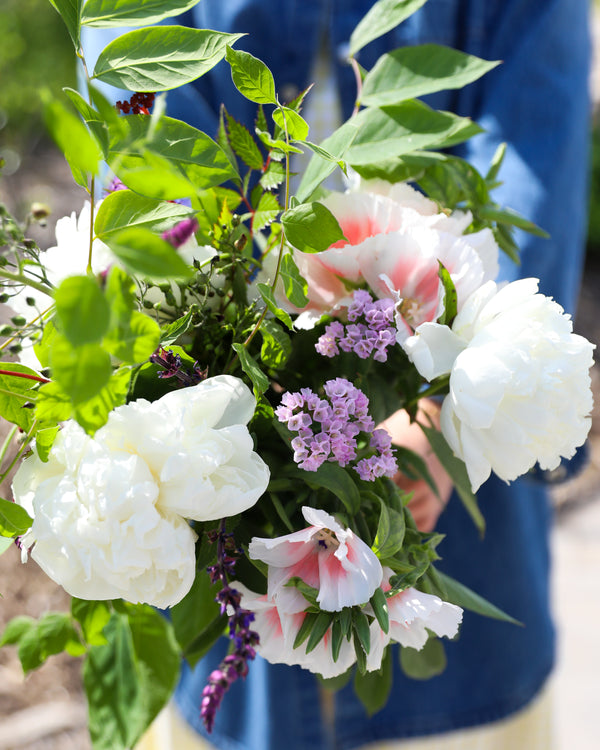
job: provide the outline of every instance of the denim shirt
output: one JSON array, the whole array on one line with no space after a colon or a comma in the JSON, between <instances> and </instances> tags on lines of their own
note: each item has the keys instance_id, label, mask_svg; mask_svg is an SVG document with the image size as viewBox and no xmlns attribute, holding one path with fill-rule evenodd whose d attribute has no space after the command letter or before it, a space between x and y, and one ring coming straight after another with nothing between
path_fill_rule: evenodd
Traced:
<instances>
[{"instance_id":1,"label":"denim shirt","mask_svg":"<svg viewBox=\"0 0 600 750\"><path fill-rule=\"evenodd\" d=\"M334 724L322 717L316 677L300 668L269 664L257 657L246 679L235 683L225 697L209 741L223 750L347 750L379 740L430 734L495 721L525 706L537 694L553 667L555 639L549 605L549 531L551 516L545 486L526 477L508 485L493 477L479 491L480 504L488 526L482 540L455 496L439 520L439 531L448 535L438 549L443 558L439 567L523 622L523 628L466 612L458 640L445 643L448 665L444 674L422 683L403 677L395 657L393 692L386 707L370 719L353 693L351 684L336 695ZM589 109L587 87L589 52L587 0L431 0L397 29L361 50L358 60L369 69L381 53L402 45L436 42L486 58L504 60L502 65L461 91L442 92L426 99L431 105L473 118L487 130L457 151L485 174L499 142L509 144L495 199L537 223L551 234L551 240L516 233L523 254L520 268L502 257L501 279L535 276L541 279L540 290L573 312L581 273L586 222L586 174ZM343 60L351 32L373 2L369 0L204 0L183 18L183 22L202 28L249 33L235 44L265 61L273 70L278 90L305 88L324 28L328 29L330 50L345 117L351 113L356 92L353 74ZM223 100L233 116L251 126L256 107L234 91L228 66L224 62L192 85L168 95L168 112L213 134L216 130L218 107ZM226 649L225 642L192 671L185 665L175 699L188 722L203 734L199 712L202 688ZM86 46L91 58L109 39L110 31L87 35Z\"/></svg>"}]
</instances>

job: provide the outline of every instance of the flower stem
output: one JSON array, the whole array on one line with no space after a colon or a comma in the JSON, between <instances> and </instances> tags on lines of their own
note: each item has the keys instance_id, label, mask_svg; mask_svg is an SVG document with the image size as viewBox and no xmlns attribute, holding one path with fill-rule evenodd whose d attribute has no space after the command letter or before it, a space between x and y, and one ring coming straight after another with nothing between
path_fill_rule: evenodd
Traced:
<instances>
[{"instance_id":1,"label":"flower stem","mask_svg":"<svg viewBox=\"0 0 600 750\"><path fill-rule=\"evenodd\" d=\"M47 295L52 295L52 287L32 279L20 273L14 273L1 268L0 273L0 278L4 278L11 281L28 286Z\"/></svg>"}]
</instances>

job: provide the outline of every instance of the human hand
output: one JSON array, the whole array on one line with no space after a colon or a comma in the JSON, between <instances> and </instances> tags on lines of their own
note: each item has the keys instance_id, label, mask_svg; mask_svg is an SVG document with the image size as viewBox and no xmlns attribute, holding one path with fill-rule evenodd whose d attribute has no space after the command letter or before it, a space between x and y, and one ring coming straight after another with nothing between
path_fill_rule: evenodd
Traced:
<instances>
[{"instance_id":1,"label":"human hand","mask_svg":"<svg viewBox=\"0 0 600 750\"><path fill-rule=\"evenodd\" d=\"M389 431L394 443L410 449L422 457L439 492L439 498L424 479L412 480L400 472L394 478L395 483L407 493L413 492L413 496L408 505L418 529L424 532L429 532L433 530L441 513L449 499L453 487L452 481L433 451L423 431L416 422L411 422L406 410L398 410L379 426ZM426 424L431 420L434 426L439 429L439 420L440 408L438 403L429 399L422 399L419 405L418 420Z\"/></svg>"}]
</instances>

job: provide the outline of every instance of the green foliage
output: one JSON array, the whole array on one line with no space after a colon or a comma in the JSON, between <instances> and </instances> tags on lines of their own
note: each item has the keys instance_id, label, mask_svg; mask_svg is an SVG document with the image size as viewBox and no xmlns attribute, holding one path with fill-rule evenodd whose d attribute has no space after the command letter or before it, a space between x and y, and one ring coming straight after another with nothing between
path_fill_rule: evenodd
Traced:
<instances>
[{"instance_id":1,"label":"green foliage","mask_svg":"<svg viewBox=\"0 0 600 750\"><path fill-rule=\"evenodd\" d=\"M426 0L380 0L375 3L353 31L351 36L349 54L353 56L370 42L391 30L397 26L422 6Z\"/></svg>"},{"instance_id":2,"label":"green foliage","mask_svg":"<svg viewBox=\"0 0 600 750\"><path fill-rule=\"evenodd\" d=\"M156 23L169 17L183 13L195 6L199 0L144 0L142 4L137 0L87 0L81 15L81 24L89 26L99 28L148 25Z\"/></svg>"},{"instance_id":3,"label":"green foliage","mask_svg":"<svg viewBox=\"0 0 600 750\"><path fill-rule=\"evenodd\" d=\"M21 506L13 502L0 498L0 536L9 537L15 537L23 534L31 527L33 520Z\"/></svg>"},{"instance_id":4,"label":"green foliage","mask_svg":"<svg viewBox=\"0 0 600 750\"><path fill-rule=\"evenodd\" d=\"M430 637L422 649L418 651L412 648L401 648L400 653L400 663L403 671L409 678L420 680L428 680L440 674L445 670L446 664L446 657L444 647L440 639L434 637Z\"/></svg>"},{"instance_id":5,"label":"green foliage","mask_svg":"<svg viewBox=\"0 0 600 750\"><path fill-rule=\"evenodd\" d=\"M240 93L251 101L260 104L278 104L275 92L275 84L272 73L262 61L246 52L235 50L228 45L226 52L226 58L231 67L233 82Z\"/></svg>"},{"instance_id":6,"label":"green foliage","mask_svg":"<svg viewBox=\"0 0 600 750\"><path fill-rule=\"evenodd\" d=\"M284 212L281 218L287 240L295 247L303 252L313 253L325 250L335 243L346 239L337 220L329 210L322 204L314 202L300 205Z\"/></svg>"}]
</instances>

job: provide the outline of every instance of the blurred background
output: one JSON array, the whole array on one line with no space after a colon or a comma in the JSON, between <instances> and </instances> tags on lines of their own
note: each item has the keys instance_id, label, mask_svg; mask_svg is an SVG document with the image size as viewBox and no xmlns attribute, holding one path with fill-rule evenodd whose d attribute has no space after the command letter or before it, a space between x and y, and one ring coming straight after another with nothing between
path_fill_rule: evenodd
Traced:
<instances>
[{"instance_id":1,"label":"blurred background","mask_svg":"<svg viewBox=\"0 0 600 750\"><path fill-rule=\"evenodd\" d=\"M66 163L44 134L39 91L44 86L54 91L76 84L71 44L61 20L46 0L2 0L0 7L0 155L6 162L0 182L0 199L22 220L33 201L46 203L52 211L46 227L36 227L34 236L43 249L54 244L54 224L59 217L81 209L86 193L74 184ZM557 728L561 750L596 750L598 743L598 713L600 709L600 648L596 627L600 615L600 366L592 371L596 405L590 441L592 458L585 472L576 480L555 490L556 524L554 535L554 600L560 640L558 668L555 675ZM14 647L0 649L0 750L88 750L85 702L80 686L80 663L72 658L52 657L44 666L24 679ZM596 52L590 83L594 105L592 137L590 147L590 212L587 261L575 329L596 344L600 343L600 2L592 6L591 26ZM10 618L22 614L37 615L67 607L67 597L34 564L21 566L16 548L10 548L0 559L0 634Z\"/></svg>"}]
</instances>

